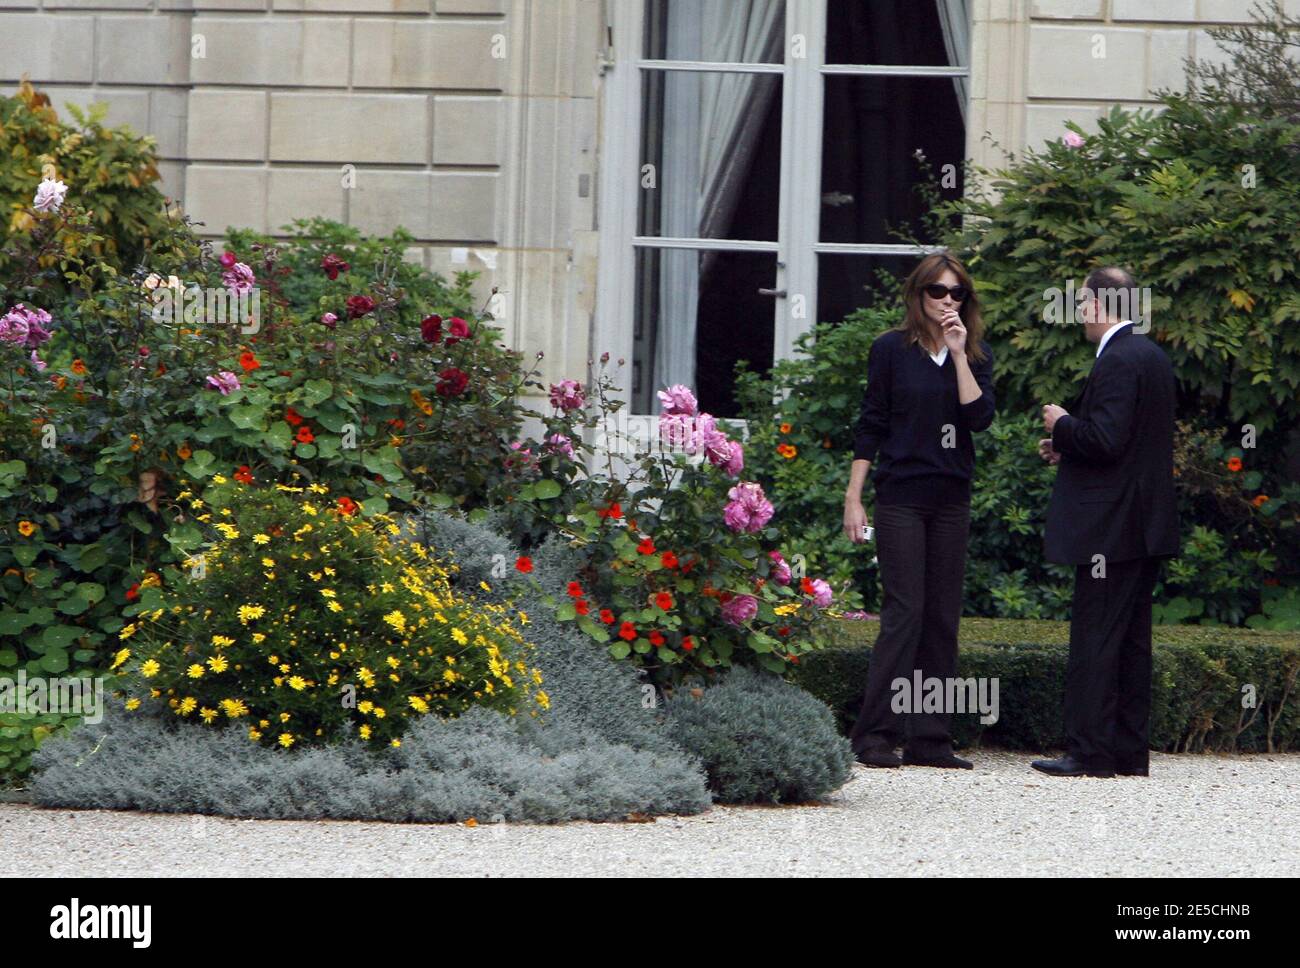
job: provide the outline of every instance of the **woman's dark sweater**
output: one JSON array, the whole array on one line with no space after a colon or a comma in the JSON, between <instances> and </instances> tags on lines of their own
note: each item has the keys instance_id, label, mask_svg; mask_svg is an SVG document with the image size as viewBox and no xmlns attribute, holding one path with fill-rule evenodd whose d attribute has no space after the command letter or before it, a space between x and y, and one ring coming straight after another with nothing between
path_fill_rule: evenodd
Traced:
<instances>
[{"instance_id":1,"label":"woman's dark sweater","mask_svg":"<svg viewBox=\"0 0 1300 968\"><path fill-rule=\"evenodd\" d=\"M868 381L855 429L854 459L873 461L870 475L876 489L876 504L907 504L929 506L969 502L975 451L970 433L988 428L996 410L992 382L993 360L990 348L983 342L984 361L969 363L982 395L968 404L959 403L956 371L951 351L939 367L919 343L906 346L906 332L891 329L874 340L868 355Z\"/></svg>"}]
</instances>

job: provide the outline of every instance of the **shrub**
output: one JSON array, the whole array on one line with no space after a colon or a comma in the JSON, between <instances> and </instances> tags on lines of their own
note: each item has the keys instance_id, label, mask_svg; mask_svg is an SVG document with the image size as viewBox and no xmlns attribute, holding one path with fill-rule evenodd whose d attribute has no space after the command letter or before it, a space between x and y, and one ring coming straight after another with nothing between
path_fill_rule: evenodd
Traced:
<instances>
[{"instance_id":1,"label":"shrub","mask_svg":"<svg viewBox=\"0 0 1300 968\"><path fill-rule=\"evenodd\" d=\"M633 814L698 813L709 807L709 796L698 768L685 755L642 752L625 746L585 745L549 756L518 733L513 723L493 711L477 708L456 719L423 718L411 724L401 748L373 752L354 742L285 752L249 743L232 731L208 731L112 709L99 726L86 726L46 744L38 752L30 794L40 806L195 813L268 819L347 819L397 822L618 820Z\"/></svg>"},{"instance_id":2,"label":"shrub","mask_svg":"<svg viewBox=\"0 0 1300 968\"><path fill-rule=\"evenodd\" d=\"M515 492L537 521L544 521L582 550L584 565L566 578L565 596L546 595L559 621L572 621L596 642L606 643L613 658L634 661L658 684L674 683L689 675L708 676L710 670L744 664L780 674L803 653L818 647L822 616L835 595L826 581L798 573L771 544L780 532L767 524L776 511L757 483L742 480L744 447L727 436L711 415L699 412L691 390L679 385L660 392L665 406L655 431L608 420L622 404L608 399L613 381L602 373L591 391L602 419L602 433L593 449L573 427L590 425L588 390L571 380L550 388L554 412L547 425L548 436L528 465L537 469L546 450L559 473L538 470ZM574 476L579 503L552 509L551 503L566 492L557 477ZM616 452L630 465L630 472L616 476L608 462ZM579 454L605 459L606 470L585 467ZM533 566L526 555L514 565L526 574Z\"/></svg>"},{"instance_id":3,"label":"shrub","mask_svg":"<svg viewBox=\"0 0 1300 968\"><path fill-rule=\"evenodd\" d=\"M831 712L822 702L791 683L738 666L697 696L691 691L677 691L665 706L673 738L702 761L716 800L728 803L796 803L819 799L839 788L851 775L852 754L848 742L837 734Z\"/></svg>"},{"instance_id":4,"label":"shrub","mask_svg":"<svg viewBox=\"0 0 1300 968\"><path fill-rule=\"evenodd\" d=\"M105 128L102 123L108 105L95 104L87 115L74 105L67 105L77 125L61 121L49 98L23 79L14 95L0 98L0 208L6 216L0 243L0 288L11 302L33 302L57 314L84 289L80 280L64 275L69 262L90 261L105 275L130 271L142 257L150 241L163 232L168 219L166 200L154 184L159 178L154 138L137 136L127 127ZM29 206L39 183L47 176L77 186L87 217L79 231L66 234L41 252L37 263L29 262L28 234L40 216Z\"/></svg>"},{"instance_id":5,"label":"shrub","mask_svg":"<svg viewBox=\"0 0 1300 968\"><path fill-rule=\"evenodd\" d=\"M1300 638L1293 634L1191 626L1153 628L1151 747L1168 752L1225 751L1284 751L1300 747ZM1045 750L1064 746L1062 707L1069 627L1063 622L963 619L957 677L998 679L998 722L985 726L975 711L953 715L953 738L959 744L986 743L1007 748ZM838 644L811 657L799 669L796 681L834 710L842 729L850 729L858 711L878 624L874 622L843 622Z\"/></svg>"},{"instance_id":6,"label":"shrub","mask_svg":"<svg viewBox=\"0 0 1300 968\"><path fill-rule=\"evenodd\" d=\"M180 496L215 537L196 555L188 575L167 569L164 586L147 586L126 613L136 618L117 635L124 644L113 661L134 675L128 709L157 699L177 715L207 726L244 725L248 740L284 746L332 741L351 728L372 745L397 745L410 722L425 715L453 716L479 705L511 713L549 705L539 671L526 665L524 639L504 607L478 604L451 593L446 572L420 545L397 539L400 527L384 515L358 521L355 503L344 495L332 500L323 484L304 490L280 485L259 492L219 477L199 497L183 491Z\"/></svg>"}]
</instances>

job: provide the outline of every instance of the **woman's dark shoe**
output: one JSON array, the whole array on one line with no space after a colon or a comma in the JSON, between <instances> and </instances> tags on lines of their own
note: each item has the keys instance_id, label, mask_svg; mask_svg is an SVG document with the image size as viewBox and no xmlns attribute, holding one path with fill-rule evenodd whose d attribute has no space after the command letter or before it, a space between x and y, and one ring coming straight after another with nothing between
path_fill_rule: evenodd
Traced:
<instances>
[{"instance_id":1,"label":"woman's dark shoe","mask_svg":"<svg viewBox=\"0 0 1300 968\"><path fill-rule=\"evenodd\" d=\"M1031 762L1032 768L1051 776L1061 776L1066 777L1085 776L1103 778L1112 778L1116 775L1114 770L1097 770L1089 768L1068 754L1058 759L1050 760L1036 760Z\"/></svg>"},{"instance_id":2,"label":"woman's dark shoe","mask_svg":"<svg viewBox=\"0 0 1300 968\"><path fill-rule=\"evenodd\" d=\"M866 750L856 754L857 761L868 767L885 768L896 768L902 765L902 760L891 750L879 749L875 750Z\"/></svg>"},{"instance_id":3,"label":"woman's dark shoe","mask_svg":"<svg viewBox=\"0 0 1300 968\"><path fill-rule=\"evenodd\" d=\"M950 753L942 756L931 758L919 758L905 751L902 761L904 765L923 766L940 768L973 769L973 763Z\"/></svg>"}]
</instances>

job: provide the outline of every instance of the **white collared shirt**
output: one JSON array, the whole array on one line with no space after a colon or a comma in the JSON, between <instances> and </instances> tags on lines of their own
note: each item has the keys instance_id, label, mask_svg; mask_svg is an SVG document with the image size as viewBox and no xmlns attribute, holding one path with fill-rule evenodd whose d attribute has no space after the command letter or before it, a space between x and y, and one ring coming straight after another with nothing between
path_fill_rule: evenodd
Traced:
<instances>
[{"instance_id":1,"label":"white collared shirt","mask_svg":"<svg viewBox=\"0 0 1300 968\"><path fill-rule=\"evenodd\" d=\"M928 353L935 364L940 366L944 365L948 355L948 348L946 344L944 344L938 353Z\"/></svg>"},{"instance_id":2,"label":"white collared shirt","mask_svg":"<svg viewBox=\"0 0 1300 968\"><path fill-rule=\"evenodd\" d=\"M1124 320L1107 330L1102 336L1097 349L1096 356L1099 357L1106 344L1113 335L1119 331L1121 327L1132 324L1132 320Z\"/></svg>"}]
</instances>

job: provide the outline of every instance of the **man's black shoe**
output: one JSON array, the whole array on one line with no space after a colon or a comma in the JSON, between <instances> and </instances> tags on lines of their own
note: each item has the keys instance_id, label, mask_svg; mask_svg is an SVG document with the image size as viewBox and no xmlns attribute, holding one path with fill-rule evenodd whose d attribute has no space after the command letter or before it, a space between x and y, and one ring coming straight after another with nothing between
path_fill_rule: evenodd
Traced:
<instances>
[{"instance_id":1,"label":"man's black shoe","mask_svg":"<svg viewBox=\"0 0 1300 968\"><path fill-rule=\"evenodd\" d=\"M1145 777L1149 776L1149 769L1147 766L1135 767L1118 767L1117 765L1115 772L1117 776L1140 776Z\"/></svg>"},{"instance_id":2,"label":"man's black shoe","mask_svg":"<svg viewBox=\"0 0 1300 968\"><path fill-rule=\"evenodd\" d=\"M890 750L876 749L874 750L866 750L856 754L857 761L869 767L884 768L897 768L903 763L898 756Z\"/></svg>"},{"instance_id":3,"label":"man's black shoe","mask_svg":"<svg viewBox=\"0 0 1300 968\"><path fill-rule=\"evenodd\" d=\"M902 763L908 765L942 768L973 769L973 763L949 753L938 757L928 758L919 758L906 751L903 756Z\"/></svg>"},{"instance_id":4,"label":"man's black shoe","mask_svg":"<svg viewBox=\"0 0 1300 968\"><path fill-rule=\"evenodd\" d=\"M1058 759L1050 760L1037 760L1030 762L1033 768L1048 775L1065 777L1084 776L1103 778L1112 778L1116 775L1114 770L1091 770L1068 754Z\"/></svg>"}]
</instances>

